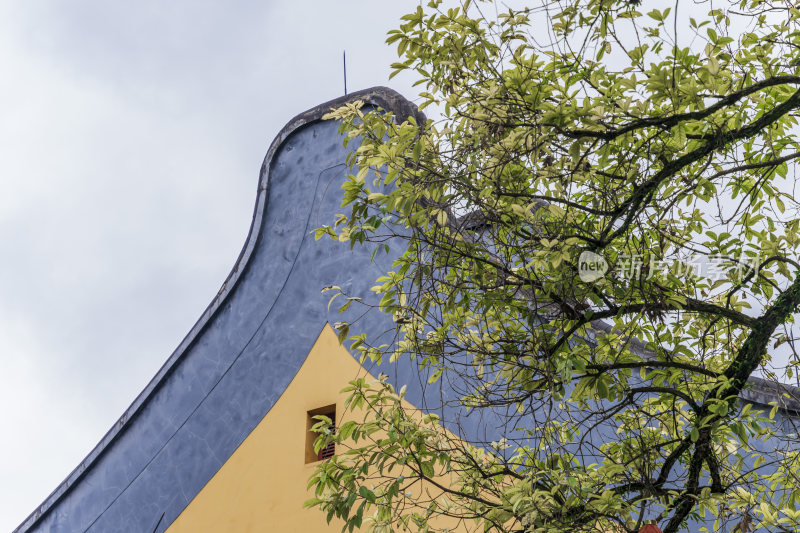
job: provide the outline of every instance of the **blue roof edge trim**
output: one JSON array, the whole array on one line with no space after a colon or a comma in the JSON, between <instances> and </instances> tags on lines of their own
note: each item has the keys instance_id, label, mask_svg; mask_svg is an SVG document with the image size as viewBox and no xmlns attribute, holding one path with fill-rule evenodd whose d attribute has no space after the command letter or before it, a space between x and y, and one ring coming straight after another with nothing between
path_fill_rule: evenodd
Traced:
<instances>
[{"instance_id":1,"label":"blue roof edge trim","mask_svg":"<svg viewBox=\"0 0 800 533\"><path fill-rule=\"evenodd\" d=\"M183 357L227 301L229 296L249 266L251 257L262 234L262 222L267 209L269 190L271 165L281 145L297 130L321 121L323 116L330 111L347 103L362 101L367 105L379 107L392 113L401 120L414 116L418 124L422 124L426 119L416 106L394 90L387 87L378 86L352 93L323 103L297 115L285 125L271 143L261 167L252 221L243 247L233 267L217 293L195 324L151 380L116 422L82 461L13 532L20 533L30 531L38 525L91 469L116 440L131 426L148 402L166 381Z\"/></svg>"}]
</instances>

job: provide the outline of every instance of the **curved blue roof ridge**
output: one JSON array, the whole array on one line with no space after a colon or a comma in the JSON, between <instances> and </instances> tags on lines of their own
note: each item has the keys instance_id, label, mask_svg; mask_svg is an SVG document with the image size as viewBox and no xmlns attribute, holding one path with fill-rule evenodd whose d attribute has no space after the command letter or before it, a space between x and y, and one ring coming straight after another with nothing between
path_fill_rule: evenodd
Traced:
<instances>
[{"instance_id":1,"label":"curved blue roof ridge","mask_svg":"<svg viewBox=\"0 0 800 533\"><path fill-rule=\"evenodd\" d=\"M389 87L375 87L332 100L298 115L286 124L271 144L262 165L252 223L243 248L233 268L210 305L160 370L90 453L13 533L50 532L164 531L235 450L276 401L296 373L325 323L338 317L327 309L327 299L319 289L334 283L353 293L369 297L369 289L389 259L372 261L367 250L322 241L314 243L308 232L327 222L339 211L340 187L348 171L343 164L346 154L336 122L321 119L330 110L357 99L392 112L396 117L425 119L415 106ZM393 325L378 315L362 323L366 331L392 333Z\"/></svg>"}]
</instances>

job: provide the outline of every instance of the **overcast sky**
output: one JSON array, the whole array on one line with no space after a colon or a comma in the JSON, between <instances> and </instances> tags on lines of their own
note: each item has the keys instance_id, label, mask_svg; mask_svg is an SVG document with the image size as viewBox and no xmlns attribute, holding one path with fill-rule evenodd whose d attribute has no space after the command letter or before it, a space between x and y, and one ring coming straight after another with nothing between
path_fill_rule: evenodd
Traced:
<instances>
[{"instance_id":1,"label":"overcast sky","mask_svg":"<svg viewBox=\"0 0 800 533\"><path fill-rule=\"evenodd\" d=\"M343 94L341 52L347 49L349 90L387 84L409 97L415 94L408 79L387 80L395 53L384 44L385 34L415 1L266 1L233 2L141 0L131 3L90 0L19 2L0 0L0 355L0 532L13 530L87 454L151 378L206 308L231 268L248 232L260 166L270 141L293 115Z\"/></svg>"}]
</instances>

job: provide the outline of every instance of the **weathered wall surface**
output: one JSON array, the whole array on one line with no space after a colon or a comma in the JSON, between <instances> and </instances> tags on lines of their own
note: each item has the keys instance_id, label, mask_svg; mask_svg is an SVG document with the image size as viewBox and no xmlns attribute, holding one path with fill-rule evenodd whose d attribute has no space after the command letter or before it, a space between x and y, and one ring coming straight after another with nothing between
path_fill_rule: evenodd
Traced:
<instances>
[{"instance_id":1,"label":"weathered wall surface","mask_svg":"<svg viewBox=\"0 0 800 533\"><path fill-rule=\"evenodd\" d=\"M317 463L306 463L305 450L307 413L322 406L336 404L337 426L346 416L344 405L345 395L339 392L349 381L358 377L368 377L366 372L339 342L332 328L326 324L299 371L279 400L221 468L168 529L166 533L235 532L289 532L307 533L340 532L343 525L339 519L327 524L323 511L302 508L303 503L313 495L307 492L307 481Z\"/></svg>"},{"instance_id":2,"label":"weathered wall surface","mask_svg":"<svg viewBox=\"0 0 800 533\"><path fill-rule=\"evenodd\" d=\"M338 341L332 328L326 324L299 371L275 405L169 528L166 533L231 532L340 532L342 525L338 520L329 526L322 511L302 509L303 502L311 497L307 492L307 481L316 463L305 463L306 412L335 403L338 420L344 415L343 395L339 391L352 379L367 373Z\"/></svg>"}]
</instances>

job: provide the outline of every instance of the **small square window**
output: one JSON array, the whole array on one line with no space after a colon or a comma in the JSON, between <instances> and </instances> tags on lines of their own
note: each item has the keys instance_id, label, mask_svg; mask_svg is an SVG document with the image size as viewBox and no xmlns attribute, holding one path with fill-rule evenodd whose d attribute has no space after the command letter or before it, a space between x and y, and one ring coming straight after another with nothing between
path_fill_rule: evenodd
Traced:
<instances>
[{"instance_id":1,"label":"small square window","mask_svg":"<svg viewBox=\"0 0 800 533\"><path fill-rule=\"evenodd\" d=\"M331 430L335 430L336 414L336 405L331 405L315 409L307 412L306 433L305 463L311 463L327 459L331 457L335 454L335 444L331 443L317 452L314 451L314 443L319 434L311 431L312 427L320 421L313 417L322 415L327 417L332 421Z\"/></svg>"}]
</instances>

